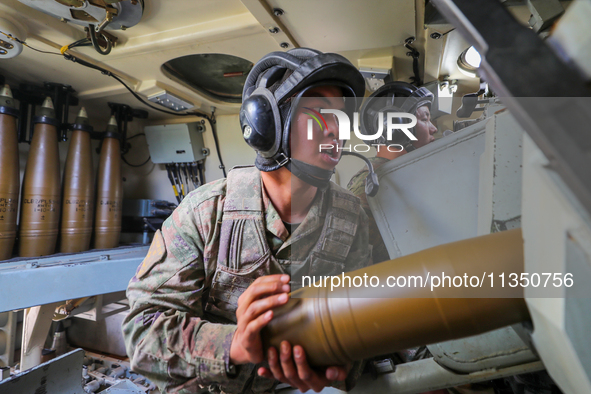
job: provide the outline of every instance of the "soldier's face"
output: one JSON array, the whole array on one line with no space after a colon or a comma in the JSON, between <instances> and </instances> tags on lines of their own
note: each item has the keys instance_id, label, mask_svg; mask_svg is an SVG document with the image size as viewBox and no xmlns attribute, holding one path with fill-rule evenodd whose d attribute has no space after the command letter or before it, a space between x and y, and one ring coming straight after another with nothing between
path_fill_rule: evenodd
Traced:
<instances>
[{"instance_id":1,"label":"soldier's face","mask_svg":"<svg viewBox=\"0 0 591 394\"><path fill-rule=\"evenodd\" d=\"M431 121L430 112L429 108L426 106L422 106L416 110L415 115L417 119L417 124L415 127L415 135L418 139L412 143L415 148L418 148L422 146L426 145L434 140L433 134L437 132L437 128L433 124Z\"/></svg>"},{"instance_id":2,"label":"soldier's face","mask_svg":"<svg viewBox=\"0 0 591 394\"><path fill-rule=\"evenodd\" d=\"M332 86L321 86L309 90L302 97L306 97L304 105L299 105L292 122L291 133L291 156L296 159L324 169L331 170L337 165L340 159L342 142L338 138L338 122L336 117L331 114L321 114L325 121L319 125L316 120L312 120L312 134L310 140L308 134L308 120L312 119L313 110L319 114L321 109L330 109L345 110L345 104L340 88Z\"/></svg>"}]
</instances>

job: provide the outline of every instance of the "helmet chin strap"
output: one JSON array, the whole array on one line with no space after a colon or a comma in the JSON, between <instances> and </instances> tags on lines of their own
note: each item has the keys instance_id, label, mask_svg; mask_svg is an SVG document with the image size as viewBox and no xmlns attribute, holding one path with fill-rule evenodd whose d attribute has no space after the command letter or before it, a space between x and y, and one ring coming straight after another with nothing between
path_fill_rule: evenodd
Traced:
<instances>
[{"instance_id":1,"label":"helmet chin strap","mask_svg":"<svg viewBox=\"0 0 591 394\"><path fill-rule=\"evenodd\" d=\"M328 170L291 158L289 162L285 166L292 174L307 183L324 191L329 185L330 179L334 172L334 170Z\"/></svg>"}]
</instances>

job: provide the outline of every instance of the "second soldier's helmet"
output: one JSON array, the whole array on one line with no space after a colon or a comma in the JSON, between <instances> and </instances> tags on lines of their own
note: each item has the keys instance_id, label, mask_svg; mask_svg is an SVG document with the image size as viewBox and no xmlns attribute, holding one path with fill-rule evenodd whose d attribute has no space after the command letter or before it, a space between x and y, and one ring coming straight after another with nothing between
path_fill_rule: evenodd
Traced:
<instances>
[{"instance_id":1,"label":"second soldier's helmet","mask_svg":"<svg viewBox=\"0 0 591 394\"><path fill-rule=\"evenodd\" d=\"M290 149L290 126L291 108L292 98L299 98L308 90L318 86L327 85L338 86L345 97L362 98L365 92L365 82L357 68L341 55L304 48L297 48L284 52L272 52L265 56L254 65L248 76L243 89L242 104L239 115L243 138L258 154L254 165L262 171L273 171L283 166L289 169L295 176L317 187L326 187L333 172L292 159Z\"/></svg>"},{"instance_id":2,"label":"second soldier's helmet","mask_svg":"<svg viewBox=\"0 0 591 394\"><path fill-rule=\"evenodd\" d=\"M369 96L363 104L360 111L360 131L365 135L375 135L379 127L379 119L386 123L386 118L385 113L390 112L400 112L414 115L418 108L427 105L430 109L434 98L433 93L424 87L418 88L406 82L398 81L387 83ZM391 144L400 144L409 150L413 149L409 139L402 131L398 129L394 130L390 139L387 138L387 128L384 123L382 135L372 142L374 144L386 145ZM405 123L403 119L393 121L395 123ZM414 127L409 130L415 135ZM380 119L380 112L384 114Z\"/></svg>"}]
</instances>

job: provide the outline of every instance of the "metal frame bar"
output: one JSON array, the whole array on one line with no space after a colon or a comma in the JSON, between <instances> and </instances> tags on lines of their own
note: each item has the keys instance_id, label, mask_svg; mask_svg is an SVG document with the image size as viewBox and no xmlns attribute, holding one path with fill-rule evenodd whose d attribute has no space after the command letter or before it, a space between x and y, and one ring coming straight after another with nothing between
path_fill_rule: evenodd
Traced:
<instances>
[{"instance_id":1,"label":"metal frame bar","mask_svg":"<svg viewBox=\"0 0 591 394\"><path fill-rule=\"evenodd\" d=\"M42 350L50 328L54 311L59 303L53 303L25 309L24 319L20 363L20 369L23 371L35 367L41 363L42 355Z\"/></svg>"},{"instance_id":2,"label":"metal frame bar","mask_svg":"<svg viewBox=\"0 0 591 394\"><path fill-rule=\"evenodd\" d=\"M0 394L29 393L56 393L83 394L85 393L82 387L82 364L85 352L81 349L77 349L25 371L24 371L11 377L0 381Z\"/></svg>"},{"instance_id":3,"label":"metal frame bar","mask_svg":"<svg viewBox=\"0 0 591 394\"><path fill-rule=\"evenodd\" d=\"M549 160L551 168L557 172L585 209L591 216L591 154L591 136L588 132L588 126L591 122L588 106L591 100L584 100L580 97L591 97L591 92L575 70L563 63L556 53L532 31L518 22L499 1L483 0L433 0L436 7L458 30L466 40L476 48L482 57L480 70L486 80ZM560 99L548 99L552 97L560 97Z\"/></svg>"},{"instance_id":4,"label":"metal frame bar","mask_svg":"<svg viewBox=\"0 0 591 394\"><path fill-rule=\"evenodd\" d=\"M491 369L465 374L458 374L442 367L431 358L422 360L396 365L396 372L380 375L374 380L368 374L362 375L355 387L350 393L354 394L367 392L367 388L371 386L371 392L405 394L423 393L427 391L453 387L465 384L481 382L516 375L543 370L545 365L540 361L499 369Z\"/></svg>"},{"instance_id":5,"label":"metal frame bar","mask_svg":"<svg viewBox=\"0 0 591 394\"><path fill-rule=\"evenodd\" d=\"M121 247L116 249L93 251L75 254L63 255L59 254L42 258L14 259L0 264L0 287L3 295L0 299L0 312L8 311L72 299L122 291L126 290L129 281L135 273L137 268L147 254L149 246L139 246L137 247Z\"/></svg>"}]
</instances>

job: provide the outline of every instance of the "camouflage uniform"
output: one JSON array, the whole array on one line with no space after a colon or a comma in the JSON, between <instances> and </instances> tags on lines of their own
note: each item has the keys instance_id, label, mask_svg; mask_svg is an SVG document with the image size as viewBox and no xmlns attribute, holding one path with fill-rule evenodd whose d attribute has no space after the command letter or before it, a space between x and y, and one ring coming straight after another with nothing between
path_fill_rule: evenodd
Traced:
<instances>
[{"instance_id":1,"label":"camouflage uniform","mask_svg":"<svg viewBox=\"0 0 591 394\"><path fill-rule=\"evenodd\" d=\"M363 208L369 219L369 236L370 242L373 247L372 255L373 263L378 263L383 261L390 260L388 252L371 211L369 205L365 191L365 181L369 172L366 166L364 168L354 175L349 182L347 186L347 189L360 199ZM369 158L375 170L390 161L388 159L380 157Z\"/></svg>"},{"instance_id":2,"label":"camouflage uniform","mask_svg":"<svg viewBox=\"0 0 591 394\"><path fill-rule=\"evenodd\" d=\"M327 192L318 192L304 221L290 236L263 188L259 171L252 167L231 170L228 178L212 182L191 193L164 223L161 232L156 233L148 254L129 284L127 293L131 310L123 325L123 332L133 370L154 380L164 393L191 393L203 391L240 392L257 392L272 391L277 382L256 375L258 366L250 364L238 366L236 375L230 373L229 357L230 347L235 330L237 299L258 276L290 272L294 275L323 275L363 267L371 260L367 231L367 218L354 196L332 182Z\"/></svg>"}]
</instances>

